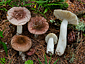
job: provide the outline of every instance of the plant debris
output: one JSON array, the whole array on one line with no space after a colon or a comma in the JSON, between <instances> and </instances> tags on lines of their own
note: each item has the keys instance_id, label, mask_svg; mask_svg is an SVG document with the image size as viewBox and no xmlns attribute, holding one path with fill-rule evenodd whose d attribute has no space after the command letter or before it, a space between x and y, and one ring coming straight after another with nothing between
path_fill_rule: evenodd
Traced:
<instances>
[{"instance_id":1,"label":"plant debris","mask_svg":"<svg viewBox=\"0 0 85 64\"><path fill-rule=\"evenodd\" d=\"M22 35L28 36L30 39L31 37L31 39L33 43L32 46L33 44L32 48L36 51L35 52L34 54L30 56L26 55L26 59L29 60L33 60L33 63L35 64L39 64L38 57L42 63L43 64L44 64L45 60L44 58L44 54L46 53L46 49L47 45L45 42L45 36L49 33L54 33L58 36L59 36L60 30L59 31L60 27L59 29L60 25L58 23L59 19L58 21L54 16L52 12L54 11L52 10L53 11L49 11L45 14L47 18L49 24L49 28L47 32L44 34L40 35L36 38L35 39L34 35L29 32L27 28L27 24L23 26L23 31ZM7 12L5 10L5 12L2 10L0 10L0 31L3 31L3 34L4 38L1 38L0 36L1 41L7 43L8 54L8 58L6 55L2 45L0 43L0 58L3 58L3 56L6 60L6 64L24 64L25 60L24 62L19 55L18 51L16 51L13 49L12 48L10 42L11 42L11 38L16 34L16 26L11 24L10 21L9 23L6 17ZM85 30L84 32L79 32L81 33L77 36L79 36L78 43L75 41L75 43L72 39L73 44L72 42L72 45L70 45L68 44L66 48L66 50L63 56L57 56L54 54L51 59L51 64L52 64L58 59L59 59L57 63L62 64L85 64L85 36L84 37L82 33L84 33L85 35ZM76 12L83 11L85 10L85 0L75 0L72 2L69 1L71 0L66 1L68 2L69 6L67 9L67 10L72 12L76 14ZM32 11L31 10L32 14L31 13L32 17L35 17L36 15L41 16L42 16L42 15L38 13L35 13ZM5 7L7 10L11 8L10 6L0 6L0 8ZM46 59L47 57L47 63L49 63L50 56L46 54ZM85 19L85 18L81 16L80 18L79 16L79 18L84 20L85 23ZM55 22L51 23L50 20L55 20ZM69 31L74 30L74 29L69 28ZM53 47L55 48L54 51L56 49L56 45ZM83 15L85 15L85 13L80 13ZM55 23L59 25L54 25Z\"/></svg>"}]
</instances>

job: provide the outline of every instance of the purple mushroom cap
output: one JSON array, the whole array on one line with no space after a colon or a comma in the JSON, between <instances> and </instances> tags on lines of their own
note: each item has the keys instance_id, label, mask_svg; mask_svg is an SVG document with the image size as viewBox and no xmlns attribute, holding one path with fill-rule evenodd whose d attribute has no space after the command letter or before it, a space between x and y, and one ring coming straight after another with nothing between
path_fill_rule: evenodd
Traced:
<instances>
[{"instance_id":1,"label":"purple mushroom cap","mask_svg":"<svg viewBox=\"0 0 85 64\"><path fill-rule=\"evenodd\" d=\"M29 21L31 17L31 13L30 12L27 8L23 7L15 7L11 8L10 10L8 10L7 14L7 18L9 21L10 22L15 25L24 25L25 24Z\"/></svg>"},{"instance_id":2,"label":"purple mushroom cap","mask_svg":"<svg viewBox=\"0 0 85 64\"><path fill-rule=\"evenodd\" d=\"M46 23L47 20L43 17L36 17L38 16L31 18L31 19L28 23L28 28L29 32L37 35L46 33L49 27L49 25L47 21Z\"/></svg>"}]
</instances>

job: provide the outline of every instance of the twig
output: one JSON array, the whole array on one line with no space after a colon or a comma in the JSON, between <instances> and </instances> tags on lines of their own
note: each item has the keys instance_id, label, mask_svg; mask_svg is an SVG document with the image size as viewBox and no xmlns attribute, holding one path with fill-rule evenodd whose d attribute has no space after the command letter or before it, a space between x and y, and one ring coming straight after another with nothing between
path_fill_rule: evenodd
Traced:
<instances>
[{"instance_id":1,"label":"twig","mask_svg":"<svg viewBox=\"0 0 85 64\"><path fill-rule=\"evenodd\" d=\"M80 36L79 37L80 32L78 32L78 34L77 43L78 43Z\"/></svg>"},{"instance_id":2,"label":"twig","mask_svg":"<svg viewBox=\"0 0 85 64\"><path fill-rule=\"evenodd\" d=\"M83 41L82 36L82 30L81 33L81 43Z\"/></svg>"}]
</instances>

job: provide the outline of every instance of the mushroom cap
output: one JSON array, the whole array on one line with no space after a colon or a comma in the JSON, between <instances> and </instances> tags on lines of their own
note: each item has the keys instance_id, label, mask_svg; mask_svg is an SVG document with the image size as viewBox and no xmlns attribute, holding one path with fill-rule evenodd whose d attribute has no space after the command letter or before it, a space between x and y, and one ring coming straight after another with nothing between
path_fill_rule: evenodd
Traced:
<instances>
[{"instance_id":1,"label":"mushroom cap","mask_svg":"<svg viewBox=\"0 0 85 64\"><path fill-rule=\"evenodd\" d=\"M23 7L12 7L12 8L8 10L7 14L7 18L9 21L10 22L15 25L24 25L25 24L29 21L31 17L31 13L30 12L27 8Z\"/></svg>"},{"instance_id":2,"label":"mushroom cap","mask_svg":"<svg viewBox=\"0 0 85 64\"><path fill-rule=\"evenodd\" d=\"M16 35L12 37L11 44L12 48L18 51L24 52L29 50L31 48L32 44L32 42L30 38L26 36L20 35Z\"/></svg>"},{"instance_id":3,"label":"mushroom cap","mask_svg":"<svg viewBox=\"0 0 85 64\"><path fill-rule=\"evenodd\" d=\"M48 43L49 38L53 38L54 42L54 44L56 44L58 40L58 37L53 33L49 33L45 38L46 43Z\"/></svg>"},{"instance_id":4,"label":"mushroom cap","mask_svg":"<svg viewBox=\"0 0 85 64\"><path fill-rule=\"evenodd\" d=\"M66 20L67 20L69 24L72 24L77 25L78 24L78 20L77 16L73 13L69 11L65 10L58 9L60 10L54 10L54 13L55 17L58 17L56 18L61 20L61 21L65 19Z\"/></svg>"},{"instance_id":5,"label":"mushroom cap","mask_svg":"<svg viewBox=\"0 0 85 64\"><path fill-rule=\"evenodd\" d=\"M43 17L36 17L38 16L31 18L30 22L28 22L28 29L30 33L37 34L37 35L46 33L47 29L48 31L49 25L47 21L46 23L46 19ZM35 22L40 22L38 23L42 22L44 23L40 25L42 25L45 26L39 29L33 28L33 26Z\"/></svg>"}]
</instances>

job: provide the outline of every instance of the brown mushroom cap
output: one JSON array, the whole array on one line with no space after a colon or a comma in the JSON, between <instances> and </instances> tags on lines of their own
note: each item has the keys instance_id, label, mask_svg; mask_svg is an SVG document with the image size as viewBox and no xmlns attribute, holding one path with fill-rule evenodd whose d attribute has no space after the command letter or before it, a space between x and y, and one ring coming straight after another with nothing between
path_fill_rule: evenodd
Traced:
<instances>
[{"instance_id":1,"label":"brown mushroom cap","mask_svg":"<svg viewBox=\"0 0 85 64\"><path fill-rule=\"evenodd\" d=\"M49 25L47 21L46 23L46 19L43 17L36 17L38 16L31 18L30 22L28 22L28 29L30 33L37 34L37 35L46 33L47 29L48 31Z\"/></svg>"},{"instance_id":2,"label":"brown mushroom cap","mask_svg":"<svg viewBox=\"0 0 85 64\"><path fill-rule=\"evenodd\" d=\"M26 36L20 35L16 35L12 37L11 44L12 48L18 51L24 52L29 50L31 48L32 44L32 42L30 38Z\"/></svg>"},{"instance_id":3,"label":"brown mushroom cap","mask_svg":"<svg viewBox=\"0 0 85 64\"><path fill-rule=\"evenodd\" d=\"M9 21L10 22L15 25L24 25L25 24L29 21L31 17L31 13L30 12L27 8L23 7L15 7L11 8L10 10L8 10L7 14L7 18Z\"/></svg>"}]
</instances>

